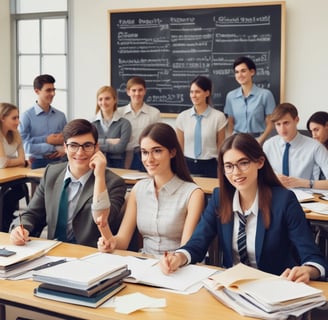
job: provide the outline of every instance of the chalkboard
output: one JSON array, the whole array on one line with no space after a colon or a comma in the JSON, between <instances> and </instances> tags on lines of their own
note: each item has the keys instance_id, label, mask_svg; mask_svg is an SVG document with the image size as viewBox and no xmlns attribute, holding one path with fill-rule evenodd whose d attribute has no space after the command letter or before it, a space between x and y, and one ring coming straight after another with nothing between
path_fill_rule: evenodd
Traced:
<instances>
[{"instance_id":1,"label":"chalkboard","mask_svg":"<svg viewBox=\"0 0 328 320\"><path fill-rule=\"evenodd\" d=\"M109 16L110 54L110 82L118 91L120 106L129 103L129 98L126 94L126 82L131 77L137 75L145 79L147 88L146 103L158 107L162 113L178 113L190 107L191 103L189 96L190 83L192 79L199 75L211 77L213 84L213 91L212 98L215 109L223 110L227 92L238 87L232 67L233 62L237 57L245 55L253 59L257 67L257 73L253 80L257 85L271 90L278 104L283 98L284 70L284 24L285 9L284 2L276 3L237 4L230 6L214 6L164 9L164 8L122 11L123 10L108 11Z\"/></svg>"}]
</instances>

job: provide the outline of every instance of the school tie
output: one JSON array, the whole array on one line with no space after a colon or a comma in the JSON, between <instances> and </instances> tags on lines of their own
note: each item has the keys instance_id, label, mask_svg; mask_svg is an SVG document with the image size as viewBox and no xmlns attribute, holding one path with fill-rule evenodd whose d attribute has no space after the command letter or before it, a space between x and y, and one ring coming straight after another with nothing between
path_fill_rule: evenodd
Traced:
<instances>
[{"instance_id":1,"label":"school tie","mask_svg":"<svg viewBox=\"0 0 328 320\"><path fill-rule=\"evenodd\" d=\"M68 211L68 192L67 188L70 182L71 182L71 178L67 178L64 182L59 202L58 217L55 234L55 238L59 240L60 241L65 241L67 240L66 231L67 227Z\"/></svg>"},{"instance_id":2,"label":"school tie","mask_svg":"<svg viewBox=\"0 0 328 320\"><path fill-rule=\"evenodd\" d=\"M239 228L237 242L238 250L240 258L240 262L245 264L248 265L249 265L249 261L247 252L246 239L246 227L247 217L249 217L238 212L239 220Z\"/></svg>"},{"instance_id":3,"label":"school tie","mask_svg":"<svg viewBox=\"0 0 328 320\"><path fill-rule=\"evenodd\" d=\"M290 143L287 142L285 146L284 155L283 153L283 158L282 171L283 175L289 176L289 153Z\"/></svg>"},{"instance_id":4,"label":"school tie","mask_svg":"<svg viewBox=\"0 0 328 320\"><path fill-rule=\"evenodd\" d=\"M201 123L203 116L204 115L197 115L197 114L195 115L196 119L196 123L194 135L194 150L195 158L197 158L201 155L202 149L202 142L201 127Z\"/></svg>"}]
</instances>

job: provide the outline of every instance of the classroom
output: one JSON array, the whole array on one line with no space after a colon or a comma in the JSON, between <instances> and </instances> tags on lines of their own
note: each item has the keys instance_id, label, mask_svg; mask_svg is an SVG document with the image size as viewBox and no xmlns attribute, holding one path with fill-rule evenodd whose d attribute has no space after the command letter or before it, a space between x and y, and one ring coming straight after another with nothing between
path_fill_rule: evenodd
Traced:
<instances>
[{"instance_id":1,"label":"classroom","mask_svg":"<svg viewBox=\"0 0 328 320\"><path fill-rule=\"evenodd\" d=\"M142 8L170 8L180 6L202 6L206 5L244 3L248 2L257 3L262 1L242 1L220 0L207 1L189 0L170 1L156 0L152 1L150 6L149 1L141 0L136 5L127 0L116 2L109 0L96 1L88 0L68 0L69 16L70 61L69 66L69 119L80 117L89 119L93 115L95 102L95 93L99 87L109 82L110 67L109 62L108 33L108 21L107 10ZM300 114L299 129L305 129L307 119L313 112L327 109L325 92L328 85L327 75L328 66L325 62L328 55L328 44L325 40L328 27L328 22L325 16L328 6L327 2L323 0L318 0L313 3L305 0L286 0L286 38L285 77L285 101L293 103L298 109ZM0 93L1 101L10 101L15 103L14 91L11 86L14 82L14 59L9 50L4 50L0 57ZM10 19L9 0L0 2L0 36L4 48L11 48ZM280 1L271 1L272 4Z\"/></svg>"}]
</instances>

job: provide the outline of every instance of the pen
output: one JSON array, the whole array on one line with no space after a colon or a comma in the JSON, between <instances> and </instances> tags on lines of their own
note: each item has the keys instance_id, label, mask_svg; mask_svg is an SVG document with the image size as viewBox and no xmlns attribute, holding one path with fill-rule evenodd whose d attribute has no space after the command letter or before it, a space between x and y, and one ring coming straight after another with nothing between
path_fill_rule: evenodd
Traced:
<instances>
[{"instance_id":1,"label":"pen","mask_svg":"<svg viewBox=\"0 0 328 320\"><path fill-rule=\"evenodd\" d=\"M170 261L166 258L168 258L168 251L164 251L164 256L166 260L169 270L170 268Z\"/></svg>"},{"instance_id":2,"label":"pen","mask_svg":"<svg viewBox=\"0 0 328 320\"><path fill-rule=\"evenodd\" d=\"M23 226L21 213L19 213L19 218L20 226L23 234L24 236L24 226Z\"/></svg>"}]
</instances>

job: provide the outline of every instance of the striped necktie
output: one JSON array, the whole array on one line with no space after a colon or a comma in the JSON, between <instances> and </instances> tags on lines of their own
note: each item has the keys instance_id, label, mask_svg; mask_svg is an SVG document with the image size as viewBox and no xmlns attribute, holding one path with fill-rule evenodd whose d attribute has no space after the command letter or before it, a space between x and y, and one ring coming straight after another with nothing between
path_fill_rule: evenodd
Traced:
<instances>
[{"instance_id":1,"label":"striped necktie","mask_svg":"<svg viewBox=\"0 0 328 320\"><path fill-rule=\"evenodd\" d=\"M248 265L249 265L249 261L247 252L246 233L246 225L248 216L245 215L238 212L239 220L239 228L237 242L238 250L240 258L240 262L245 264Z\"/></svg>"},{"instance_id":2,"label":"striped necktie","mask_svg":"<svg viewBox=\"0 0 328 320\"><path fill-rule=\"evenodd\" d=\"M68 192L67 188L70 182L71 182L71 178L67 178L64 182L59 202L58 216L55 234L55 238L59 240L60 241L66 241L67 239L67 233L66 235L67 229L68 209Z\"/></svg>"}]
</instances>

